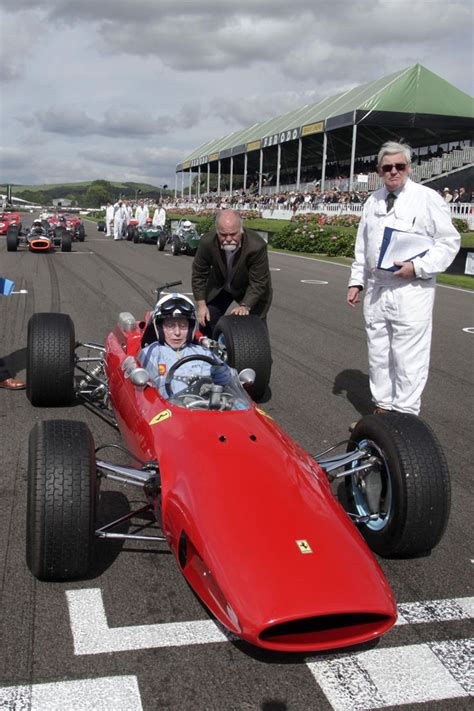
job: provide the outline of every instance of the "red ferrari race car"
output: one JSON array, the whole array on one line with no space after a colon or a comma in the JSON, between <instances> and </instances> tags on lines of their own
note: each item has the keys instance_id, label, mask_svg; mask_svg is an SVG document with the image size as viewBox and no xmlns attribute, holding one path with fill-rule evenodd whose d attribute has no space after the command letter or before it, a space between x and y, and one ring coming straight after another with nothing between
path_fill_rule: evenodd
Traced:
<instances>
[{"instance_id":1,"label":"red ferrari race car","mask_svg":"<svg viewBox=\"0 0 474 711\"><path fill-rule=\"evenodd\" d=\"M21 232L22 225L20 213L8 212L0 213L0 235L6 235L9 226L13 226L17 227L18 231Z\"/></svg>"},{"instance_id":2,"label":"red ferrari race car","mask_svg":"<svg viewBox=\"0 0 474 711\"><path fill-rule=\"evenodd\" d=\"M85 228L81 219L76 215L64 213L56 213L46 217L47 221L56 233L59 233L59 230L65 230L71 237L72 241L78 241L83 242L85 239Z\"/></svg>"},{"instance_id":3,"label":"red ferrari race car","mask_svg":"<svg viewBox=\"0 0 474 711\"><path fill-rule=\"evenodd\" d=\"M66 406L79 398L120 429L127 461L121 465L101 458L106 445L96 448L86 423L61 419L41 422L32 429L29 442L27 537L26 561L33 575L43 580L68 580L87 576L93 555L101 555L95 539L143 539L168 545L188 583L218 621L239 638L268 650L304 652L343 647L371 640L385 633L396 621L396 605L389 585L371 550L385 557L419 556L430 551L442 537L449 514L449 476L443 452L432 431L420 418L405 414L370 415L362 418L347 441L311 457L250 398L247 388L256 396L264 391L270 376L271 355L267 330L258 317L224 316L216 327L215 340L204 343L235 369L231 383L216 386L207 378L179 376L182 365L190 359L216 362L204 355L182 358L168 370L165 383L167 399L156 389L136 357L142 347L156 338L150 313L142 321L122 312L104 344L76 343L73 323L67 314L39 313L33 315L28 326L27 395L34 406ZM105 477L143 489L144 503L139 509L99 527L95 522L101 482ZM342 483L344 508L333 493L334 483ZM144 515L161 535L143 529ZM187 384L174 395L175 378Z\"/></svg>"},{"instance_id":4,"label":"red ferrari race car","mask_svg":"<svg viewBox=\"0 0 474 711\"><path fill-rule=\"evenodd\" d=\"M72 239L70 235L64 230L53 229L47 221L35 220L30 229L26 234L21 234L16 226L11 225L8 229L6 237L7 251L17 251L19 246L23 246L32 252L48 252L53 251L55 246L59 246L62 252L70 252Z\"/></svg>"}]
</instances>

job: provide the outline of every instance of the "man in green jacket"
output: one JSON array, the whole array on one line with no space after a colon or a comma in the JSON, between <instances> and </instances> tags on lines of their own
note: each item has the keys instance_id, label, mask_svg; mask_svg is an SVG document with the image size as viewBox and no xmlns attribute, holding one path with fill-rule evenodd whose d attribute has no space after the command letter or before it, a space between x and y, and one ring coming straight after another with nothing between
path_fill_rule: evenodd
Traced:
<instances>
[{"instance_id":1,"label":"man in green jacket","mask_svg":"<svg viewBox=\"0 0 474 711\"><path fill-rule=\"evenodd\" d=\"M192 289L196 303L198 320L202 331L205 335L211 336L216 323L234 301L238 304L229 312L234 315L256 315L265 319L272 300L272 289L266 242L255 231L243 227L241 218L237 210L225 209L218 213L214 229L202 238L193 261L192 272Z\"/></svg>"}]
</instances>

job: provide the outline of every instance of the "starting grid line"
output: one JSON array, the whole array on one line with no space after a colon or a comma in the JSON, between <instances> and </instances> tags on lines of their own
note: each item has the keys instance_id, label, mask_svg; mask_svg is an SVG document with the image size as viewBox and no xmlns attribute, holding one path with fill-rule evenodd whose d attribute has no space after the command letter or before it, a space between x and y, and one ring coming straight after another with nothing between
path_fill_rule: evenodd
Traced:
<instances>
[{"instance_id":1,"label":"starting grid line","mask_svg":"<svg viewBox=\"0 0 474 711\"><path fill-rule=\"evenodd\" d=\"M334 711L365 711L412 703L426 703L446 699L470 697L474 692L474 677L473 672L474 640L460 639L321 656L315 661L307 661L306 666ZM207 620L109 628L100 588L66 591L75 655L90 655L157 648L227 642L235 638L216 622ZM115 676L0 688L0 707L15 711L109 711L143 711L137 678L133 676ZM474 597L467 597L399 604L397 626L468 620L474 618Z\"/></svg>"},{"instance_id":2,"label":"starting grid line","mask_svg":"<svg viewBox=\"0 0 474 711\"><path fill-rule=\"evenodd\" d=\"M204 620L111 628L108 624L100 588L66 591L73 638L74 650L75 655L100 654L141 649L195 645L230 641L235 638L213 620ZM399 616L396 625L431 623L474 619L474 597L460 598L409 603L398 605Z\"/></svg>"},{"instance_id":3,"label":"starting grid line","mask_svg":"<svg viewBox=\"0 0 474 711\"><path fill-rule=\"evenodd\" d=\"M112 711L142 711L142 704L137 680L135 676L116 676L91 679L87 679L0 688L0 708L12 711L92 711Z\"/></svg>"}]
</instances>

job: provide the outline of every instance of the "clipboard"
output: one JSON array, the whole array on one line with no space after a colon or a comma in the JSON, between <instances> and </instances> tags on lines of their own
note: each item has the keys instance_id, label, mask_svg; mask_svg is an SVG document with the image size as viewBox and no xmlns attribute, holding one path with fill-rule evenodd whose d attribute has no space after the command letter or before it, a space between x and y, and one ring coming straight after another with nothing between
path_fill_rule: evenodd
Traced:
<instances>
[{"instance_id":1,"label":"clipboard","mask_svg":"<svg viewBox=\"0 0 474 711\"><path fill-rule=\"evenodd\" d=\"M393 262L410 261L417 257L424 256L433 244L434 240L430 237L412 232L402 231L395 228L385 227L379 257L377 263L377 268L387 271L395 272L400 268L395 266Z\"/></svg>"}]
</instances>

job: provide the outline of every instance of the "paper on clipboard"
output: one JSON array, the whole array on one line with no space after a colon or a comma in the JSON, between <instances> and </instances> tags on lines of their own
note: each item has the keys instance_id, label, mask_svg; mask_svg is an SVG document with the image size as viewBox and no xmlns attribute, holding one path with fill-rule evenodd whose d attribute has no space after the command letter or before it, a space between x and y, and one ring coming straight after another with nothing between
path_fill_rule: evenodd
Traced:
<instances>
[{"instance_id":1,"label":"paper on clipboard","mask_svg":"<svg viewBox=\"0 0 474 711\"><path fill-rule=\"evenodd\" d=\"M385 227L377 268L392 271L397 271L398 267L394 266L394 262L410 261L416 257L423 256L430 248L433 244L433 240L431 237L411 232L400 231L389 227Z\"/></svg>"}]
</instances>

